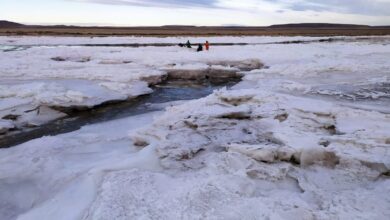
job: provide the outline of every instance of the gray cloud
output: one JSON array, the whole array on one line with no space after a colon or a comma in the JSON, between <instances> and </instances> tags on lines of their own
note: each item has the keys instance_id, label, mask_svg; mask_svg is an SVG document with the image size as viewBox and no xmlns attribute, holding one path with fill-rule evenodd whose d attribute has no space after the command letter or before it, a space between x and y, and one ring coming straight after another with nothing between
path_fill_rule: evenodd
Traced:
<instances>
[{"instance_id":1,"label":"gray cloud","mask_svg":"<svg viewBox=\"0 0 390 220\"><path fill-rule=\"evenodd\" d=\"M260 6L264 2L269 2L280 6L282 8L276 12L281 13L286 10L301 11L331 12L355 14L361 15L382 16L390 16L390 0L257 0ZM219 8L216 3L223 3L223 0L66 0L69 1L73 1L115 5L141 6L146 7L156 7L179 8L204 7L207 8Z\"/></svg>"},{"instance_id":2,"label":"gray cloud","mask_svg":"<svg viewBox=\"0 0 390 220\"><path fill-rule=\"evenodd\" d=\"M218 0L67 0L70 1L76 1L80 2L105 4L114 5L123 5L134 6L155 7L179 7L183 8L190 7L216 7L215 4Z\"/></svg>"},{"instance_id":3,"label":"gray cloud","mask_svg":"<svg viewBox=\"0 0 390 220\"><path fill-rule=\"evenodd\" d=\"M384 15L390 16L390 0L302 0L298 1L284 0L264 0L273 3L283 5L284 8L289 9L295 11L304 11L331 12L346 13L364 15L369 15L373 16L378 15L382 16Z\"/></svg>"}]
</instances>

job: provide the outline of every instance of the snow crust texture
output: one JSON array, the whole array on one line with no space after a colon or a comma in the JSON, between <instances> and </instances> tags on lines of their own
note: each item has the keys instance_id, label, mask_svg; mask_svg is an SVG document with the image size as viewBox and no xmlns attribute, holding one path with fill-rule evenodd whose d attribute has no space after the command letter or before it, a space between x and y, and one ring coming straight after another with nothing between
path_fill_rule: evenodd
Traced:
<instances>
[{"instance_id":1,"label":"snow crust texture","mask_svg":"<svg viewBox=\"0 0 390 220\"><path fill-rule=\"evenodd\" d=\"M66 110L91 108L111 101L122 101L153 92L150 87L168 79L202 80L207 79L211 81L230 78L241 78L243 71L263 68L263 64L257 59L252 59L248 56L240 57L219 56L224 52L203 54L177 47L158 48L154 47L135 48L117 47L85 47L68 45L64 46L43 46L35 45L36 40L42 44L50 44L50 42L67 42L80 43L86 40L92 43L97 43L103 39L65 38L24 38L0 37L0 41L7 46L22 46L19 44L29 44L22 50L15 50L1 53L0 86L0 117L7 121L0 123L0 133L4 133L13 128L35 127L56 119L66 116ZM41 113L41 108L48 109L44 117ZM114 38L112 44L117 40L123 40ZM131 37L130 41L135 41Z\"/></svg>"},{"instance_id":2,"label":"snow crust texture","mask_svg":"<svg viewBox=\"0 0 390 220\"><path fill-rule=\"evenodd\" d=\"M221 89L202 99L166 104L166 110L88 126L71 133L37 139L9 149L0 149L0 215L4 219L272 219L333 219L373 219L386 220L390 218L390 102L389 98L390 72L390 37L374 38L361 41L297 44L268 44L264 45L216 47L207 53L200 54L178 48L118 48L116 53L110 53L108 48L72 48L80 53L90 53L91 60L81 65L91 65L82 71L64 71L64 66L58 69L62 73L58 80L54 80L47 69L27 66L28 71L18 64L20 71L5 63L2 75L26 72L21 79L7 79L21 87L27 83L38 84L45 80L51 83L66 82L83 73L77 80L85 80L80 88L89 85L93 87L102 83L123 83L123 77L135 77L124 72L142 69L155 70L157 74L186 69L190 76L200 69L235 69L245 78L232 89ZM63 55L68 49L31 48L24 51L10 52L10 56L23 56L27 53L40 54L50 63L75 61L54 61L49 58ZM9 100L9 107L28 99L17 99L19 92ZM249 61L260 68L246 69L238 65ZM141 77L148 77L141 70L135 79L148 85ZM8 119L2 119L0 126L12 127ZM30 68L40 70L39 74L29 76ZM101 65L113 65L104 74ZM100 64L105 56L110 59L109 64ZM132 62L117 64L118 60L128 60ZM108 90L119 87L106 84ZM232 38L219 38L221 43ZM118 68L119 76L111 68ZM120 91L129 92L128 87ZM38 98L43 92L36 92ZM57 41L70 39L53 39Z\"/></svg>"}]
</instances>

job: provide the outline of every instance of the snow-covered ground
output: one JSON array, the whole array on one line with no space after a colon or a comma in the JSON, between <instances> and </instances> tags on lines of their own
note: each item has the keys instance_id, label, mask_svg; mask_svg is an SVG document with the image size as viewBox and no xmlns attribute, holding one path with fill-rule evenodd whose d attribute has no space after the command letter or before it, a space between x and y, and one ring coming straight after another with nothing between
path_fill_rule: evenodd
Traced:
<instances>
[{"instance_id":1,"label":"snow-covered ground","mask_svg":"<svg viewBox=\"0 0 390 220\"><path fill-rule=\"evenodd\" d=\"M9 46L26 45L26 46L33 45L68 45L91 44L136 44L171 43L175 44L184 43L189 39L192 43L201 42L208 40L213 43L264 43L279 42L301 40L312 40L327 39L327 37L304 37L306 38L298 37L246 37L248 36L242 37L194 37L50 37L46 36L32 37L15 36L11 37L7 36L0 36L0 44ZM347 37L353 39L358 37ZM379 36L374 38L383 38ZM335 37L338 38L346 38L344 37Z\"/></svg>"},{"instance_id":2,"label":"snow-covered ground","mask_svg":"<svg viewBox=\"0 0 390 220\"><path fill-rule=\"evenodd\" d=\"M235 56L228 55L225 50L216 49L214 53L200 54L193 51L178 47L167 47L163 48L149 47L140 48L106 47L72 47L60 46L58 47L34 47L27 49L1 53L0 86L0 118L16 118L16 120L1 121L0 133L10 127L10 123L17 128L37 126L51 120L63 117L64 113L52 109L64 108L89 108L109 101L124 100L152 92L149 86L159 83L165 78L169 71L182 75L192 75L181 70L195 71L196 75L209 69L227 71L240 71L240 64L237 68L227 62L222 65L218 61L242 61L252 57L251 54L247 54L243 51ZM50 109L50 117L48 112L43 120L40 113L41 108ZM68 38L52 38L56 41L69 40ZM27 43L29 38L20 38L20 42ZM37 38L31 38L31 45L35 42ZM43 38L42 43L51 42Z\"/></svg>"},{"instance_id":3,"label":"snow-covered ground","mask_svg":"<svg viewBox=\"0 0 390 220\"><path fill-rule=\"evenodd\" d=\"M0 150L0 219L390 219L390 62L390 37L376 37L365 41L298 44L278 44L214 47L208 52L199 53L180 47L107 48L103 47L34 47L24 50L0 53L0 113L8 118L0 120L0 129L6 130L24 121L63 117L49 106L91 106L111 100L123 99L151 92L148 85L174 70L196 70L209 68L240 71L244 76L243 81L230 90L222 89L203 99L177 103L163 111L87 126L75 132L33 140L18 146ZM22 45L103 43L183 42L183 38L70 38L0 37L1 44ZM309 40L313 38L265 37L241 38L222 37L208 39L212 42L269 42L299 40ZM244 71L238 65L250 61L261 61L266 68ZM16 121L9 115L21 114ZM190 40L202 42L204 38ZM30 111L38 106L40 110Z\"/></svg>"}]
</instances>

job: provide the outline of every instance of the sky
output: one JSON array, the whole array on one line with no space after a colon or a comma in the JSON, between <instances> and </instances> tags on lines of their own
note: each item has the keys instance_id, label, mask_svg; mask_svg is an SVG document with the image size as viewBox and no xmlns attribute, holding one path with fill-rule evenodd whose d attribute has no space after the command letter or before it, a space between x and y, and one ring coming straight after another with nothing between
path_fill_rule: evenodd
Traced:
<instances>
[{"instance_id":1,"label":"sky","mask_svg":"<svg viewBox=\"0 0 390 220\"><path fill-rule=\"evenodd\" d=\"M194 25L217 26L224 25L263 26L275 24L296 23L311 23L315 22L381 25L390 25L390 0L0 0L0 20L6 20L28 24L51 24L115 26L150 26L173 25Z\"/></svg>"}]
</instances>

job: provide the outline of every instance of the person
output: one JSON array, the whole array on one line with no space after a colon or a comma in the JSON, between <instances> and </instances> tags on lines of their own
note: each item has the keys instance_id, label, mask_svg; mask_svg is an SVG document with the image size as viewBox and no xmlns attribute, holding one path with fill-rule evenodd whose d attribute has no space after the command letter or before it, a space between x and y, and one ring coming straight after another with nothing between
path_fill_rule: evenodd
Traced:
<instances>
[{"instance_id":1,"label":"person","mask_svg":"<svg viewBox=\"0 0 390 220\"><path fill-rule=\"evenodd\" d=\"M190 41L188 40L186 44L187 48L192 48L191 45Z\"/></svg>"},{"instance_id":2,"label":"person","mask_svg":"<svg viewBox=\"0 0 390 220\"><path fill-rule=\"evenodd\" d=\"M197 52L199 52L203 51L203 47L202 44L199 44L197 50Z\"/></svg>"},{"instance_id":3,"label":"person","mask_svg":"<svg viewBox=\"0 0 390 220\"><path fill-rule=\"evenodd\" d=\"M205 44L205 48L208 52L209 48L209 42L207 40Z\"/></svg>"}]
</instances>

